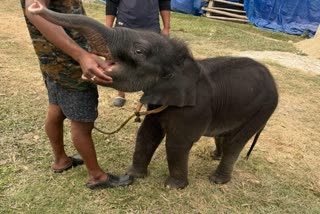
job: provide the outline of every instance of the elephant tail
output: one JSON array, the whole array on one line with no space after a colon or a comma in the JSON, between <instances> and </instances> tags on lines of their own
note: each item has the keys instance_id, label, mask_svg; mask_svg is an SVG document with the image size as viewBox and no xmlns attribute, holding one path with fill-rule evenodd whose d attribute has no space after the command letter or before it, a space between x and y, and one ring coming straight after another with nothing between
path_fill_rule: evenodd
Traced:
<instances>
[{"instance_id":1,"label":"elephant tail","mask_svg":"<svg viewBox=\"0 0 320 214\"><path fill-rule=\"evenodd\" d=\"M247 160L248 160L251 153L259 137L265 126L265 124L256 134L254 138L253 142L245 158Z\"/></svg>"}]
</instances>

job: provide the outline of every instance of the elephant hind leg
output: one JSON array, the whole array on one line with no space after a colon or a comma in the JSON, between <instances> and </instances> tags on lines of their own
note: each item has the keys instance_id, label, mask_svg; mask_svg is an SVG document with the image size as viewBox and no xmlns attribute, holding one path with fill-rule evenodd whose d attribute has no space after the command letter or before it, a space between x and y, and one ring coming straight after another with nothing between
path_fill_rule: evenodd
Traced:
<instances>
[{"instance_id":1,"label":"elephant hind leg","mask_svg":"<svg viewBox=\"0 0 320 214\"><path fill-rule=\"evenodd\" d=\"M222 149L223 137L215 137L214 140L215 138L215 143L216 147L212 154L211 155L212 159L215 160L221 160L222 154Z\"/></svg>"},{"instance_id":2,"label":"elephant hind leg","mask_svg":"<svg viewBox=\"0 0 320 214\"><path fill-rule=\"evenodd\" d=\"M234 165L238 158L240 153L245 145L252 136L262 129L271 115L273 111L269 106L264 106L245 124L235 133L230 135L223 138L223 142L221 142L222 148L222 158L217 168L213 174L209 177L212 182L220 184L226 183L230 180Z\"/></svg>"}]
</instances>

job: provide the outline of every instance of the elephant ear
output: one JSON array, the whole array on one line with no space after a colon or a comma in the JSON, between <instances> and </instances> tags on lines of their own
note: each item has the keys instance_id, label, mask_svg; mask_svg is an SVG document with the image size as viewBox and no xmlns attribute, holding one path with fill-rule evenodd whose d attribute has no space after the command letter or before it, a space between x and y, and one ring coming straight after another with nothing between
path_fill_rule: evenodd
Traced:
<instances>
[{"instance_id":1,"label":"elephant ear","mask_svg":"<svg viewBox=\"0 0 320 214\"><path fill-rule=\"evenodd\" d=\"M193 106L196 104L197 92L197 85L199 78L200 74L200 70L197 64L191 56L186 58L181 58L177 60L179 64L174 66L178 68L173 68L174 72L172 72L163 77L150 89L144 91L144 95L141 97L140 102L144 104L164 105L181 107L186 106Z\"/></svg>"}]
</instances>

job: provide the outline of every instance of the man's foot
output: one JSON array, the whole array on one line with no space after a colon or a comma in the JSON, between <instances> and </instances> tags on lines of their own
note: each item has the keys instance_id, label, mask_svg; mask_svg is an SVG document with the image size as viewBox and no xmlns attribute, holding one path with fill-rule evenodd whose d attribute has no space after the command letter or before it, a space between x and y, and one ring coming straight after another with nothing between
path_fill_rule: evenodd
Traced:
<instances>
[{"instance_id":1,"label":"man's foot","mask_svg":"<svg viewBox=\"0 0 320 214\"><path fill-rule=\"evenodd\" d=\"M126 99L120 96L116 96L118 97L115 97L113 101L113 105L117 107L121 107L124 106L124 105L126 101Z\"/></svg>"},{"instance_id":2,"label":"man's foot","mask_svg":"<svg viewBox=\"0 0 320 214\"><path fill-rule=\"evenodd\" d=\"M53 172L56 173L62 173L69 170L70 169L84 164L84 162L82 158L78 153L77 155L75 155L71 157L69 157L70 161L70 163L64 167L60 169L56 169L52 168Z\"/></svg>"},{"instance_id":3,"label":"man's foot","mask_svg":"<svg viewBox=\"0 0 320 214\"><path fill-rule=\"evenodd\" d=\"M133 183L133 177L126 175L118 176L107 173L108 179L105 181L100 181L93 183L87 183L86 186L91 189L93 190L96 189L111 188L118 187L122 187L127 186Z\"/></svg>"}]
</instances>

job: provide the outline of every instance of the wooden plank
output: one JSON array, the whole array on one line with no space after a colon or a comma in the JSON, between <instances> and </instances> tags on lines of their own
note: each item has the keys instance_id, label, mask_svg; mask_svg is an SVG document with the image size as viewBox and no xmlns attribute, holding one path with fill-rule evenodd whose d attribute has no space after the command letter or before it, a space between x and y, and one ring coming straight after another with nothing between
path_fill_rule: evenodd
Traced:
<instances>
[{"instance_id":1,"label":"wooden plank","mask_svg":"<svg viewBox=\"0 0 320 214\"><path fill-rule=\"evenodd\" d=\"M214 0L210 0L208 4L208 7L213 7L214 5Z\"/></svg>"},{"instance_id":2,"label":"wooden plank","mask_svg":"<svg viewBox=\"0 0 320 214\"><path fill-rule=\"evenodd\" d=\"M201 9L205 11L206 11L222 15L224 15L235 18L244 19L246 20L247 18L246 16L234 14L229 12L219 11L221 10L211 9L202 7Z\"/></svg>"},{"instance_id":3,"label":"wooden plank","mask_svg":"<svg viewBox=\"0 0 320 214\"><path fill-rule=\"evenodd\" d=\"M242 10L233 9L218 7L206 7L209 9L213 9L225 11L234 12L239 13L246 14L246 11Z\"/></svg>"},{"instance_id":4,"label":"wooden plank","mask_svg":"<svg viewBox=\"0 0 320 214\"><path fill-rule=\"evenodd\" d=\"M231 2L224 0L214 0L214 2L218 2L227 4L241 7L244 7L244 4L239 3Z\"/></svg>"},{"instance_id":5,"label":"wooden plank","mask_svg":"<svg viewBox=\"0 0 320 214\"><path fill-rule=\"evenodd\" d=\"M314 37L315 38L319 39L320 42L320 25L319 25Z\"/></svg>"},{"instance_id":6,"label":"wooden plank","mask_svg":"<svg viewBox=\"0 0 320 214\"><path fill-rule=\"evenodd\" d=\"M224 17L216 16L206 16L206 17L219 20L227 21L231 21L244 23L248 23L248 20L241 19L235 18Z\"/></svg>"},{"instance_id":7,"label":"wooden plank","mask_svg":"<svg viewBox=\"0 0 320 214\"><path fill-rule=\"evenodd\" d=\"M208 4L208 7L213 7L214 5L214 1L212 0L210 0ZM207 16L211 15L210 12L206 11L206 15L209 15Z\"/></svg>"}]
</instances>

